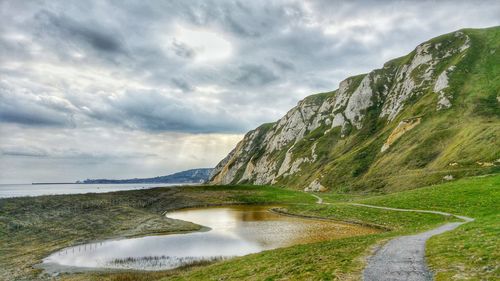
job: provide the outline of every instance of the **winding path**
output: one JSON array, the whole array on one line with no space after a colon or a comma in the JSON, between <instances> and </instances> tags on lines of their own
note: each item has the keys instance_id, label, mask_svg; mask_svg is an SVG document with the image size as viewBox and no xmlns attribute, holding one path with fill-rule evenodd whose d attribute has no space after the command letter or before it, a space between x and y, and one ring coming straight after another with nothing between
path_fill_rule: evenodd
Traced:
<instances>
[{"instance_id":1,"label":"winding path","mask_svg":"<svg viewBox=\"0 0 500 281\"><path fill-rule=\"evenodd\" d=\"M368 259L368 263L363 273L363 281L428 281L433 279L433 274L426 265L425 256L425 245L427 240L431 237L452 230L465 223L475 220L469 217L460 216L444 212L427 210L402 209L370 205L354 203L349 203L350 205L362 207L372 208L395 211L425 213L436 214L446 216L452 216L463 220L463 222L458 222L448 223L434 229L418 234L398 237L391 240L379 249ZM324 203L322 198L314 194L310 194L317 199L317 204L331 204L329 203Z\"/></svg>"}]
</instances>

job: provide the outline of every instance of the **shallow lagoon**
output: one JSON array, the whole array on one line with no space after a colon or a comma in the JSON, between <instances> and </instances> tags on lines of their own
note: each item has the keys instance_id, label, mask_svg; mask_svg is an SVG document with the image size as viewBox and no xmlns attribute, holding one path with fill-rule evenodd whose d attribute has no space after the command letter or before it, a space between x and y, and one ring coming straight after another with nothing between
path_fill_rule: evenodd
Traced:
<instances>
[{"instance_id":1,"label":"shallow lagoon","mask_svg":"<svg viewBox=\"0 0 500 281\"><path fill-rule=\"evenodd\" d=\"M170 269L195 262L230 258L282 247L315 242L377 232L378 230L362 226L319 220L307 219L280 215L269 211L272 206L228 206L208 208L184 209L166 214L171 218L193 222L206 227L204 231L198 232L104 241L71 247L56 252L43 260L44 267L50 267L54 271L74 271L94 269L126 269L149 270L163 270Z\"/></svg>"}]
</instances>

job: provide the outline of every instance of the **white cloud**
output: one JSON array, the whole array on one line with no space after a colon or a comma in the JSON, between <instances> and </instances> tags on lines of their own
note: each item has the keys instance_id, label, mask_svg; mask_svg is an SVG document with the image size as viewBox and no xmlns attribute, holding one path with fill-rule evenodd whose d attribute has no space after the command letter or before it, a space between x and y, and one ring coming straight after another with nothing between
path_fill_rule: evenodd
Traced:
<instances>
[{"instance_id":1,"label":"white cloud","mask_svg":"<svg viewBox=\"0 0 500 281\"><path fill-rule=\"evenodd\" d=\"M195 167L212 167L231 150L243 136L239 134L197 134L175 133L146 133L113 128L79 129L81 130L48 128L42 131L34 128L20 128L16 126L3 124L0 128L0 135L9 137L0 142L0 183L18 182L25 183L40 181L72 181L88 178L127 178L141 176L145 177L162 175Z\"/></svg>"},{"instance_id":2,"label":"white cloud","mask_svg":"<svg viewBox=\"0 0 500 281\"><path fill-rule=\"evenodd\" d=\"M4 153L0 160L0 178L21 181L28 178L34 181L95 177L152 176L182 169L216 164L236 143L243 133L265 122L275 121L306 95L335 89L340 81L348 76L366 72L381 66L386 60L407 54L418 44L435 36L466 27L486 27L500 24L500 5L498 1L293 1L152 1L141 3L122 1L83 1L78 4L55 0L49 3L28 1L2 1L0 6L0 147Z\"/></svg>"},{"instance_id":3,"label":"white cloud","mask_svg":"<svg viewBox=\"0 0 500 281\"><path fill-rule=\"evenodd\" d=\"M186 45L186 46L194 51L194 55L195 62L202 63L215 62L227 59L232 55L232 44L219 32L206 29L196 28L190 28L180 25L176 25L175 31L173 35L174 37L174 43L179 42Z\"/></svg>"}]
</instances>

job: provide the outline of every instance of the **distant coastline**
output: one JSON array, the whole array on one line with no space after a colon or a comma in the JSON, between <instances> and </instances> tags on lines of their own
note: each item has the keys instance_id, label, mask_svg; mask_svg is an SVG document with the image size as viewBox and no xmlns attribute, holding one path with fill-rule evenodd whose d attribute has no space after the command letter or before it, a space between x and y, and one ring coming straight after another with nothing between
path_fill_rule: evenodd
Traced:
<instances>
[{"instance_id":1,"label":"distant coastline","mask_svg":"<svg viewBox=\"0 0 500 281\"><path fill-rule=\"evenodd\" d=\"M193 169L187 170L164 176L160 176L149 178L116 179L93 179L79 180L75 182L34 182L30 184L34 185L53 185L76 184L168 184L177 183L181 184L186 183L204 183L208 180L213 169L211 168L199 168L197 169Z\"/></svg>"},{"instance_id":2,"label":"distant coastline","mask_svg":"<svg viewBox=\"0 0 500 281\"><path fill-rule=\"evenodd\" d=\"M75 182L34 182L30 184L35 185L49 185L66 184L75 184Z\"/></svg>"}]
</instances>

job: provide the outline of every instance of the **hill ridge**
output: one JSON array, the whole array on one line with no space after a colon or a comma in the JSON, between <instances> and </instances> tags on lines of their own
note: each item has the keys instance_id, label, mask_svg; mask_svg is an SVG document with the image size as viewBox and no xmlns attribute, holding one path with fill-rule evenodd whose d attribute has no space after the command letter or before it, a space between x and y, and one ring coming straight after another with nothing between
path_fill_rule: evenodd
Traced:
<instances>
[{"instance_id":1,"label":"hill ridge","mask_svg":"<svg viewBox=\"0 0 500 281\"><path fill-rule=\"evenodd\" d=\"M419 45L408 55L388 61L382 68L343 80L335 91L308 96L302 100L283 117L274 123L265 124L247 133L241 142L215 168L211 175L211 184L243 183L284 185L302 189L319 191L330 189L349 191L381 189L400 190L402 182L408 188L430 184L469 175L489 173L499 171L500 161L500 90L500 26L486 29L464 29L434 38ZM391 180L395 175L407 177L403 180ZM422 176L428 172L435 172L425 180ZM419 122L404 124L410 119Z\"/></svg>"}]
</instances>

